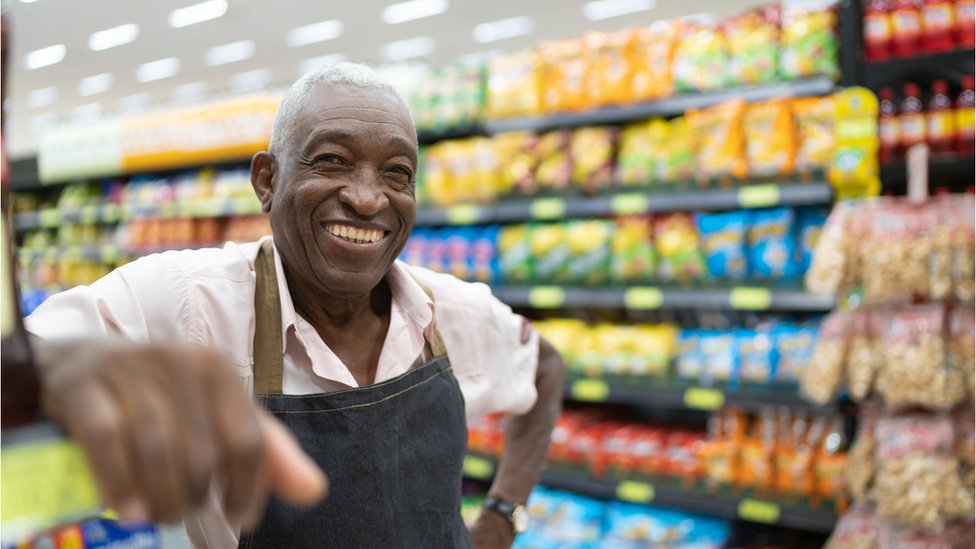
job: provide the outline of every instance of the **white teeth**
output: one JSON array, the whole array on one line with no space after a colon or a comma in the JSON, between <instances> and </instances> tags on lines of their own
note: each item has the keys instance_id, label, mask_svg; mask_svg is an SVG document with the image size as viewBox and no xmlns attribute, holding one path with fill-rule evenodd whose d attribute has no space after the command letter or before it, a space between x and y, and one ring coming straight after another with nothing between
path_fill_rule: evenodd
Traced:
<instances>
[{"instance_id":1,"label":"white teeth","mask_svg":"<svg viewBox=\"0 0 976 549\"><path fill-rule=\"evenodd\" d=\"M357 243L373 243L382 239L384 235L383 231L371 229L361 229L347 226L330 224L325 227L327 231L335 236Z\"/></svg>"}]
</instances>

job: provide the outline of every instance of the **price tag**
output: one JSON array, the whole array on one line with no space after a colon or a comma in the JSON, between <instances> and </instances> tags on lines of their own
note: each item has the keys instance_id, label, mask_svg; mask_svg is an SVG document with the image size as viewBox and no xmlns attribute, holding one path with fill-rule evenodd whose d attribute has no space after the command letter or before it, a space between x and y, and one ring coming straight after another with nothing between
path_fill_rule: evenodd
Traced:
<instances>
[{"instance_id":1,"label":"price tag","mask_svg":"<svg viewBox=\"0 0 976 549\"><path fill-rule=\"evenodd\" d=\"M468 455L464 457L463 466L463 475L471 478L481 480L487 480L491 478L494 472L494 465L490 460L476 456Z\"/></svg>"},{"instance_id":2,"label":"price tag","mask_svg":"<svg viewBox=\"0 0 976 549\"><path fill-rule=\"evenodd\" d=\"M739 518L744 520L766 524L774 524L778 521L781 514L781 510L779 505L775 503L748 498L740 501L737 509Z\"/></svg>"},{"instance_id":3,"label":"price tag","mask_svg":"<svg viewBox=\"0 0 976 549\"><path fill-rule=\"evenodd\" d=\"M82 224L92 224L97 222L99 218L99 207L96 205L86 205L79 211L79 219Z\"/></svg>"},{"instance_id":4,"label":"price tag","mask_svg":"<svg viewBox=\"0 0 976 549\"><path fill-rule=\"evenodd\" d=\"M692 409L712 411L720 409L724 403L725 396L723 392L715 389L697 387L688 388L684 393L683 398L685 406Z\"/></svg>"},{"instance_id":5,"label":"price tag","mask_svg":"<svg viewBox=\"0 0 976 549\"><path fill-rule=\"evenodd\" d=\"M565 301L565 292L561 287L553 286L538 286L530 289L528 299L530 307L534 308L545 309L558 308L564 305Z\"/></svg>"},{"instance_id":6,"label":"price tag","mask_svg":"<svg viewBox=\"0 0 976 549\"><path fill-rule=\"evenodd\" d=\"M48 228L57 227L61 221L61 216L59 211L55 208L45 208L39 211L39 222L41 227Z\"/></svg>"},{"instance_id":7,"label":"price tag","mask_svg":"<svg viewBox=\"0 0 976 549\"><path fill-rule=\"evenodd\" d=\"M649 200L647 195L636 193L628 193L612 196L610 205L612 212L617 215L634 215L647 212L649 208Z\"/></svg>"},{"instance_id":8,"label":"price tag","mask_svg":"<svg viewBox=\"0 0 976 549\"><path fill-rule=\"evenodd\" d=\"M740 310L750 310L752 311L769 309L772 301L772 293L768 288L746 287L736 287L731 290L729 298L730 304L733 309Z\"/></svg>"},{"instance_id":9,"label":"price tag","mask_svg":"<svg viewBox=\"0 0 976 549\"><path fill-rule=\"evenodd\" d=\"M780 202L780 189L778 185L774 184L761 184L759 185L752 185L743 187L739 189L737 197L738 204L743 208L759 208L777 206Z\"/></svg>"},{"instance_id":10,"label":"price tag","mask_svg":"<svg viewBox=\"0 0 976 549\"><path fill-rule=\"evenodd\" d=\"M650 503L655 498L655 490L652 484L643 482L626 480L619 483L616 488L616 496L618 500L635 503Z\"/></svg>"},{"instance_id":11,"label":"price tag","mask_svg":"<svg viewBox=\"0 0 976 549\"><path fill-rule=\"evenodd\" d=\"M609 387L605 381L597 379L582 379L573 382L570 388L570 394L576 400L590 402L600 402L605 401L610 391Z\"/></svg>"},{"instance_id":12,"label":"price tag","mask_svg":"<svg viewBox=\"0 0 976 549\"><path fill-rule=\"evenodd\" d=\"M659 288L649 287L634 287L626 290L624 294L624 304L627 309L639 309L648 310L659 309L663 302L663 293Z\"/></svg>"},{"instance_id":13,"label":"price tag","mask_svg":"<svg viewBox=\"0 0 976 549\"><path fill-rule=\"evenodd\" d=\"M113 264L117 263L119 255L119 248L114 245L106 245L101 248L100 253L101 259L103 263L109 264Z\"/></svg>"},{"instance_id":14,"label":"price tag","mask_svg":"<svg viewBox=\"0 0 976 549\"><path fill-rule=\"evenodd\" d=\"M564 200L560 198L549 197L547 198L541 198L533 200L530 206L531 215L533 219L540 220L549 220L562 218L565 214L566 210L566 204Z\"/></svg>"},{"instance_id":15,"label":"price tag","mask_svg":"<svg viewBox=\"0 0 976 549\"><path fill-rule=\"evenodd\" d=\"M475 223L478 219L479 215L479 210L478 206L470 204L463 204L450 207L444 212L448 223L455 225L466 225Z\"/></svg>"}]
</instances>

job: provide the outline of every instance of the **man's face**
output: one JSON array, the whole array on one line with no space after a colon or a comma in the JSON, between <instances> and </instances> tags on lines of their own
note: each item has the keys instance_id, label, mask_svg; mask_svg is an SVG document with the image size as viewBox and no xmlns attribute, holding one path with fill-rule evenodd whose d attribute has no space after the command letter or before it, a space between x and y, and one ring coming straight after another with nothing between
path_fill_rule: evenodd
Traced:
<instances>
[{"instance_id":1,"label":"man's face","mask_svg":"<svg viewBox=\"0 0 976 549\"><path fill-rule=\"evenodd\" d=\"M412 122L403 104L389 92L346 85L321 85L311 91L310 98L297 115L298 123L278 155L270 217L276 244L293 283L310 284L335 297L362 296L376 287L389 270L408 239L416 215L415 182L418 143Z\"/></svg>"}]
</instances>

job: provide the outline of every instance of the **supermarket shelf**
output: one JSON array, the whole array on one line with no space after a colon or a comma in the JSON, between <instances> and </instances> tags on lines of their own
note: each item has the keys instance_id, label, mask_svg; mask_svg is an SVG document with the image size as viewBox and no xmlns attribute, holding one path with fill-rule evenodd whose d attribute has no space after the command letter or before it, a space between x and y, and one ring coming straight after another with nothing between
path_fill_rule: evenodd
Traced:
<instances>
[{"instance_id":1,"label":"supermarket shelf","mask_svg":"<svg viewBox=\"0 0 976 549\"><path fill-rule=\"evenodd\" d=\"M814 413L836 413L839 407L835 405L822 406L802 399L795 385L747 385L735 388L729 387L704 387L676 380L629 376L608 376L598 378L581 378L568 381L564 392L568 399L580 402L595 402L611 404L621 404L660 409L713 411L727 405L732 405L748 413L756 413L769 406L787 406L794 409L801 409Z\"/></svg>"},{"instance_id":2,"label":"supermarket shelf","mask_svg":"<svg viewBox=\"0 0 976 549\"><path fill-rule=\"evenodd\" d=\"M72 210L64 210L56 208L46 208L37 212L15 214L14 219L15 230L24 230L56 227L63 223L113 223L134 218L212 217L254 215L263 213L260 204L255 197L240 197L231 199L215 199L191 202L133 206L113 204L91 205Z\"/></svg>"},{"instance_id":3,"label":"supermarket shelf","mask_svg":"<svg viewBox=\"0 0 976 549\"><path fill-rule=\"evenodd\" d=\"M976 183L976 158L971 157L949 157L945 158L935 157L929 161L929 180L932 191L936 191L940 188L947 188L952 191L966 191ZM907 188L907 164L900 161L886 164L881 166L882 191L887 193L904 194Z\"/></svg>"},{"instance_id":4,"label":"supermarket shelf","mask_svg":"<svg viewBox=\"0 0 976 549\"><path fill-rule=\"evenodd\" d=\"M658 100L629 105L599 108L588 111L490 121L485 124L487 132L491 134L509 131L524 130L544 131L558 128L591 125L617 124L657 117L673 116L682 114L689 110L707 107L732 99L740 97L749 102L759 101L786 96L807 96L828 94L835 89L835 82L826 76L806 79L738 88L713 92L681 94Z\"/></svg>"},{"instance_id":5,"label":"supermarket shelf","mask_svg":"<svg viewBox=\"0 0 976 549\"><path fill-rule=\"evenodd\" d=\"M122 260L129 260L148 255L172 250L195 249L223 246L223 242L216 242L203 244L142 247L124 247L113 244L102 245L56 246L48 247L42 250L18 250L19 258L30 263L39 262L47 262L52 263L64 260L95 262L114 264Z\"/></svg>"},{"instance_id":6,"label":"supermarket shelf","mask_svg":"<svg viewBox=\"0 0 976 549\"><path fill-rule=\"evenodd\" d=\"M484 135L484 129L479 123L470 125L439 130L422 130L418 131L418 140L420 145L429 145L443 140L458 139L479 135Z\"/></svg>"},{"instance_id":7,"label":"supermarket shelf","mask_svg":"<svg viewBox=\"0 0 976 549\"><path fill-rule=\"evenodd\" d=\"M976 50L972 49L961 50L939 53L928 53L910 57L894 59L878 62L866 63L864 67L864 82L867 87L874 89L887 85L899 85L905 81L917 81L925 83L938 78L944 78L957 81L967 74L973 74Z\"/></svg>"},{"instance_id":8,"label":"supermarket shelf","mask_svg":"<svg viewBox=\"0 0 976 549\"><path fill-rule=\"evenodd\" d=\"M833 198L833 187L826 181L805 183L762 183L730 188L720 188L646 192L626 192L590 197L565 197L551 196L517 200L505 200L496 204L484 205L463 204L445 208L418 208L416 226L436 226L538 220L551 220L670 212L830 204Z\"/></svg>"},{"instance_id":9,"label":"supermarket shelf","mask_svg":"<svg viewBox=\"0 0 976 549\"><path fill-rule=\"evenodd\" d=\"M499 299L513 307L540 309L581 308L605 308L639 310L680 309L714 309L756 311L794 311L827 312L836 305L836 297L810 294L797 287L782 286L739 286L683 288L648 286L606 287L605 288L551 285L519 286L498 285L493 287L493 292Z\"/></svg>"}]
</instances>

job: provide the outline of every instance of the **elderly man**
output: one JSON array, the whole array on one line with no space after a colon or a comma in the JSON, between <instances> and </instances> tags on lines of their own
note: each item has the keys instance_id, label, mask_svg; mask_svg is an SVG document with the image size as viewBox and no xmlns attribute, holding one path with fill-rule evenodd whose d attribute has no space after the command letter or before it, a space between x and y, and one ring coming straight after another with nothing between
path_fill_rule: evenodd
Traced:
<instances>
[{"instance_id":1,"label":"elderly man","mask_svg":"<svg viewBox=\"0 0 976 549\"><path fill-rule=\"evenodd\" d=\"M256 154L251 164L251 182L270 220L274 235L253 243L152 255L126 265L87 287L78 287L51 298L27 319L28 331L45 340L115 334L131 340L183 344L216 352L159 349L160 356L137 364L111 354L111 345L101 343L69 360L48 359L45 371L46 407L86 448L105 500L130 514L165 519L181 514L196 547L468 547L508 547L525 525L523 505L542 468L561 399L562 363L557 353L523 319L493 297L487 287L397 262L414 223L418 141L409 111L395 89L365 66L343 63L305 75L285 94L274 123L269 151ZM268 468L267 440L279 441L273 421L232 403L241 386L253 392L259 404L285 426L330 480L330 496L312 509L293 508L273 499L256 527L239 535L238 526L254 519L268 489L296 483L293 467ZM467 532L459 515L461 469L466 447L466 419L495 411L508 413L504 452L480 520ZM231 365L200 357L219 355ZM92 422L92 413L109 418Z\"/></svg>"}]
</instances>

